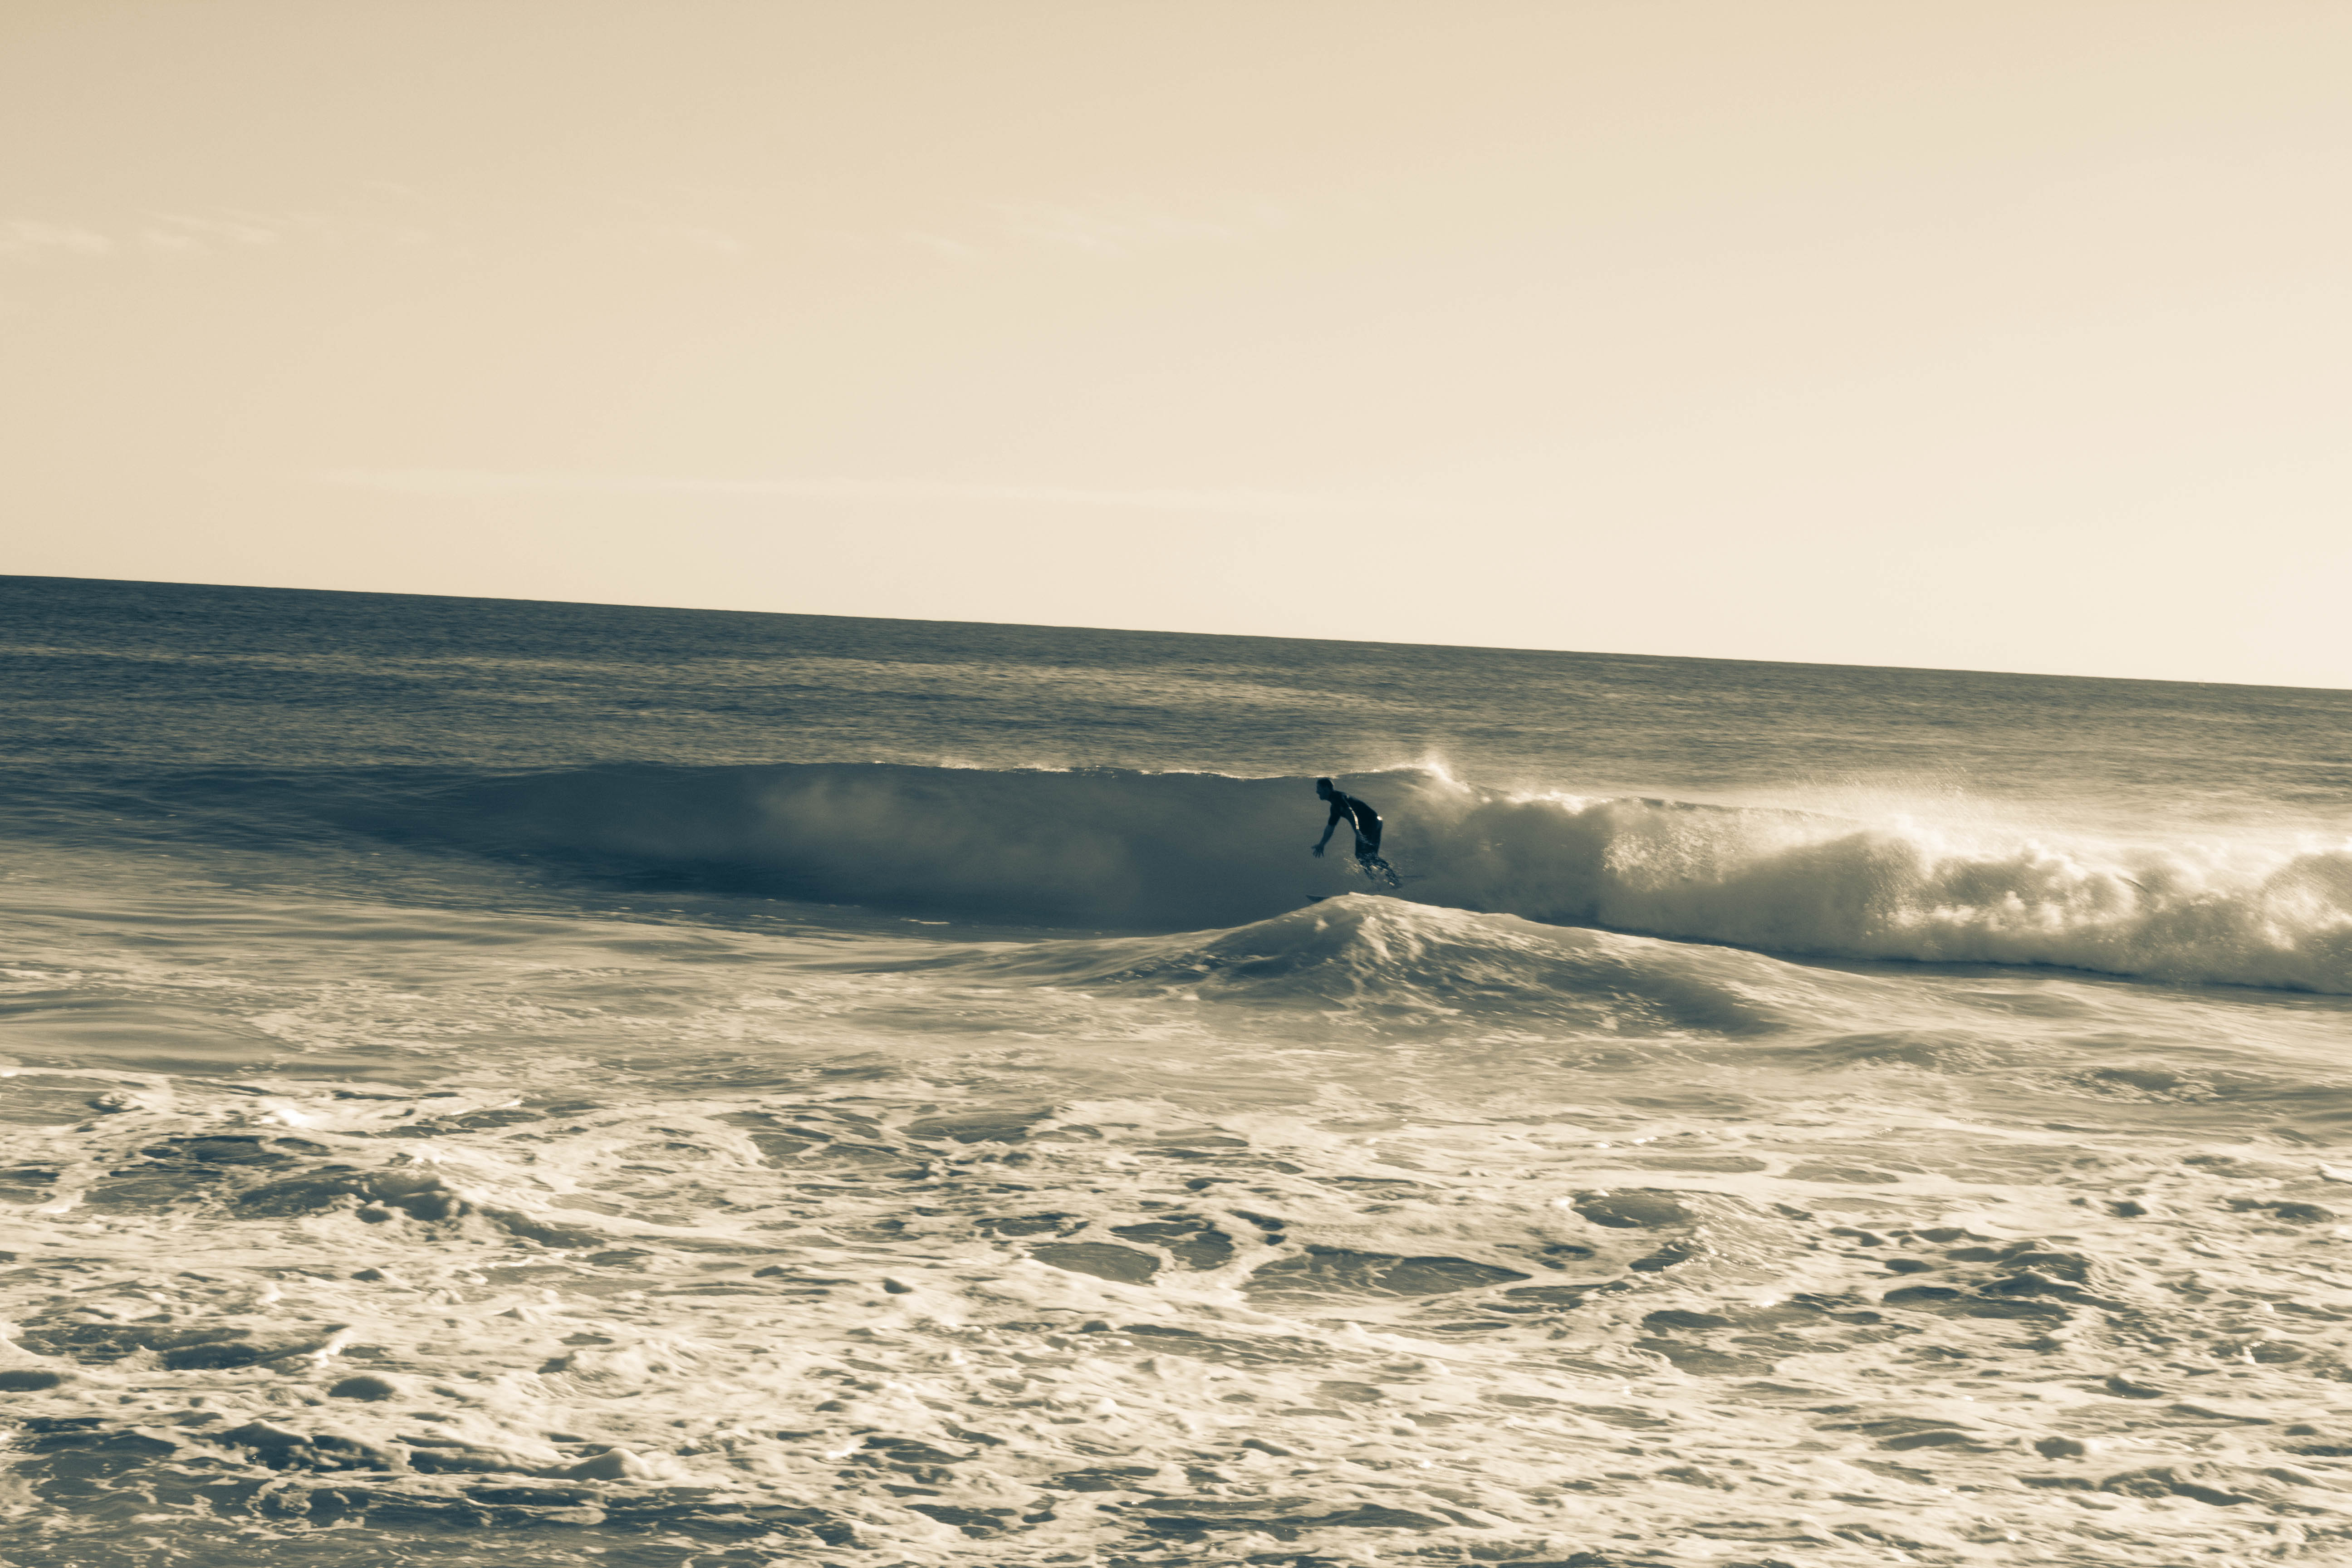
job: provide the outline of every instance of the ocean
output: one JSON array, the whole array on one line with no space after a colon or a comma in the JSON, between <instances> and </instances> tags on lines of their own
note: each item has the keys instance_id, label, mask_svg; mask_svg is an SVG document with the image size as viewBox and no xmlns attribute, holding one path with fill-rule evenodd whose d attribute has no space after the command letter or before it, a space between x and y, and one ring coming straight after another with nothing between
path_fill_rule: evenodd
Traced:
<instances>
[{"instance_id":1,"label":"ocean","mask_svg":"<svg viewBox=\"0 0 2352 1568\"><path fill-rule=\"evenodd\" d=\"M235 1565L1142 1564L2233 1564L2352 1562L2352 692L22 578L0 579L0 1558L23 1568ZM1378 808L1401 888L1371 887L1323 831L1318 774Z\"/></svg>"}]
</instances>

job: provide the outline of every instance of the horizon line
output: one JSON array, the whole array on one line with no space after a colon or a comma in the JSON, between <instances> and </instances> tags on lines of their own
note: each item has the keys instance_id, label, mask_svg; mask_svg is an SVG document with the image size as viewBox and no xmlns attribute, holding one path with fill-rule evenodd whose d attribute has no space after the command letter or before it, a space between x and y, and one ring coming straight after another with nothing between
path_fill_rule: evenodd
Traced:
<instances>
[{"instance_id":1,"label":"horizon line","mask_svg":"<svg viewBox=\"0 0 2352 1568\"><path fill-rule=\"evenodd\" d=\"M2020 679L2098 681L2189 687L2223 687L2288 691L2352 692L2352 688L2309 684L2073 673L2062 671L1766 658L1518 645L1315 637L1267 632L1206 631L1176 627L856 615L840 612L754 608L718 605L656 604L618 599L564 599L185 580L69 576L58 574L0 573L0 582L100 583L136 586L209 588L246 591L443 599L459 602L523 604L866 621L896 621L909 625L987 626L1017 629L1317 643L1348 646L1550 654L1584 658L1656 660L1685 663L1773 665L1786 668L2012 677Z\"/></svg>"}]
</instances>

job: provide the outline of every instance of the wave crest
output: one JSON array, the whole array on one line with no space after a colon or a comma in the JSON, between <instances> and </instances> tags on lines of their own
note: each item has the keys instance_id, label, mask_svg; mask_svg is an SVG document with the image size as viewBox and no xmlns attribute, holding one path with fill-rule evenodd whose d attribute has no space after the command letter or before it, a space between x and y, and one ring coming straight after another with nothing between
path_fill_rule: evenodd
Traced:
<instances>
[{"instance_id":1,"label":"wave crest","mask_svg":"<svg viewBox=\"0 0 2352 1568\"><path fill-rule=\"evenodd\" d=\"M2352 848L2282 853L1979 836L1904 820L1879 824L1792 811L1494 792L1410 769L1349 783L1385 814L1388 856L1408 874L1407 897L1427 904L1826 957L2059 965L2162 979L2352 993ZM826 901L1009 923L1170 930L1243 925L1359 886L1341 857L1308 858L1324 816L1307 780L1103 771L988 771L872 763L711 768L604 767L470 785L441 796L432 828L478 847L563 857L609 869Z\"/></svg>"}]
</instances>

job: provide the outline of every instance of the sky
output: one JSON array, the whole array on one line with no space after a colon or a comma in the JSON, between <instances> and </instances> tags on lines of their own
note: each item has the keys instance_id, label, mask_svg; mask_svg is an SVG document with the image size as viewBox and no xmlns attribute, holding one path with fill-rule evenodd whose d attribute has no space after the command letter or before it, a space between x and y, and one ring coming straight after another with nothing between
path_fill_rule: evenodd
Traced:
<instances>
[{"instance_id":1,"label":"sky","mask_svg":"<svg viewBox=\"0 0 2352 1568\"><path fill-rule=\"evenodd\" d=\"M0 572L1788 660L2352 687L2352 8L2336 0L5 0L0 24Z\"/></svg>"}]
</instances>

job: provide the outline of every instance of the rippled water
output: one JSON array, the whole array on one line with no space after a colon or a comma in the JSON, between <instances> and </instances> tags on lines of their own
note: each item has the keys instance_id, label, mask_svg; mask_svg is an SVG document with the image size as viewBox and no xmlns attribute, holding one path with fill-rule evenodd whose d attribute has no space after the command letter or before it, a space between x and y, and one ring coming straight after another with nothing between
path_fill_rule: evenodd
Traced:
<instances>
[{"instance_id":1,"label":"rippled water","mask_svg":"<svg viewBox=\"0 0 2352 1568\"><path fill-rule=\"evenodd\" d=\"M0 1556L29 1565L1329 1563L1759 1564L2343 1562L2347 1559L2352 920L2346 694L2 579L0 1215ZM1380 805L1404 889L1377 896L1312 844L1320 772Z\"/></svg>"}]
</instances>

